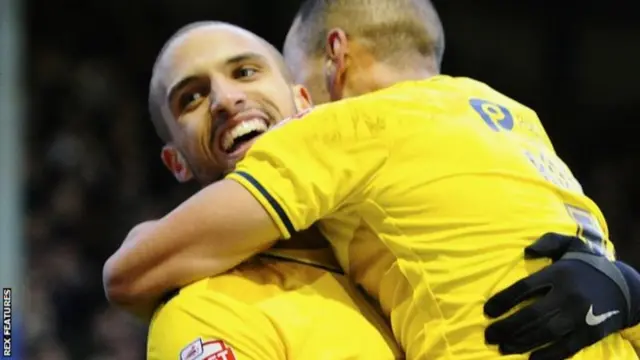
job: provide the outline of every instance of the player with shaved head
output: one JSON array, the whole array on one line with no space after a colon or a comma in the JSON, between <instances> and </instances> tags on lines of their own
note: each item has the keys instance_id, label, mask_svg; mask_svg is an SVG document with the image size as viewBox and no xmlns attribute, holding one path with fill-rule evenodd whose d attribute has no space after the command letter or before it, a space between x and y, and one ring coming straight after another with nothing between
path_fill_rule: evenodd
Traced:
<instances>
[{"instance_id":1,"label":"player with shaved head","mask_svg":"<svg viewBox=\"0 0 640 360\"><path fill-rule=\"evenodd\" d=\"M342 274L325 242L313 230L297 235L301 242L296 249L271 249L225 274L195 282L169 297L156 310L150 325L147 358L151 360L248 359L389 359L400 358L400 353L385 323L363 296ZM245 30L225 23L201 22L186 26L169 39L157 58L149 90L149 109L158 134L166 144L162 151L162 161L181 183L193 178L205 186L231 171L256 137L281 120L311 106L306 90L293 84L280 54L264 40ZM137 226L123 246L131 245L135 236L152 228L155 222L151 221ZM137 252L140 261L144 263L144 251Z\"/></svg>"}]
</instances>

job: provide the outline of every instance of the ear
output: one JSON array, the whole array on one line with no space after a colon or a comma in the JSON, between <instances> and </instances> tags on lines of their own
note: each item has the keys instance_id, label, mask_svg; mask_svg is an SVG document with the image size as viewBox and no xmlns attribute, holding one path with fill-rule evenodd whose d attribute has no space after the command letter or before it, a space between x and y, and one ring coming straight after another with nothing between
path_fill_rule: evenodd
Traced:
<instances>
[{"instance_id":1,"label":"ear","mask_svg":"<svg viewBox=\"0 0 640 360\"><path fill-rule=\"evenodd\" d=\"M305 110L313 106L312 100L308 91L304 86L300 85L295 85L293 88L293 94L297 112Z\"/></svg>"},{"instance_id":2,"label":"ear","mask_svg":"<svg viewBox=\"0 0 640 360\"><path fill-rule=\"evenodd\" d=\"M181 184L189 181L194 177L186 161L180 152L172 145L165 145L162 149L161 154L161 158L164 164L167 168Z\"/></svg>"},{"instance_id":3,"label":"ear","mask_svg":"<svg viewBox=\"0 0 640 360\"><path fill-rule=\"evenodd\" d=\"M326 58L325 69L325 81L332 101L338 100L342 98L343 89L345 84L345 75L347 68L347 64L346 59L348 51L348 40L345 32L339 28L333 28L328 32L325 47Z\"/></svg>"}]
</instances>

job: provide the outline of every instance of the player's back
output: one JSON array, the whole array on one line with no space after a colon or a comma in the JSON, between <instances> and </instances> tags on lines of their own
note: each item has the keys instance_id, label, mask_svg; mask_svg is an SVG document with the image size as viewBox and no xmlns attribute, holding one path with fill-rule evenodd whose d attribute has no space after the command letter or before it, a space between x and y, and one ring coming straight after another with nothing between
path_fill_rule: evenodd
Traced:
<instances>
[{"instance_id":1,"label":"player's back","mask_svg":"<svg viewBox=\"0 0 640 360\"><path fill-rule=\"evenodd\" d=\"M431 359L498 359L498 352L484 344L483 332L489 322L483 315L483 305L491 295L544 266L546 261L523 261L523 249L547 231L574 234L578 231L597 246L609 246L604 218L595 204L585 196L568 168L557 156L534 111L471 79L440 76L428 80L403 83L381 91L342 102L359 124L366 124L366 132L382 138L389 156L372 176L366 188L368 201L348 205L322 221L322 229L335 247L337 257L354 278L379 299L385 312L390 315L394 332L410 358ZM635 351L617 334L577 355L575 359L636 359ZM508 358L523 359L527 356L514 356Z\"/></svg>"},{"instance_id":2,"label":"player's back","mask_svg":"<svg viewBox=\"0 0 640 360\"><path fill-rule=\"evenodd\" d=\"M149 360L179 359L184 360L221 359L271 360L286 359L373 359L388 360L403 358L385 322L377 311L345 276L312 265L325 257L321 250L307 251L301 250L273 250L268 254L259 255L227 273L199 281L184 288L175 296L156 310L149 329L147 356Z\"/></svg>"}]
</instances>

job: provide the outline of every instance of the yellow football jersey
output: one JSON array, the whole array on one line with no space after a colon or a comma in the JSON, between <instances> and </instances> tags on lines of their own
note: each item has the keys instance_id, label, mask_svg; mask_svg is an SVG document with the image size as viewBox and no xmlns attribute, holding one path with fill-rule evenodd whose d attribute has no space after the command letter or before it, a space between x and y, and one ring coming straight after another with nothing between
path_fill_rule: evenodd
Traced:
<instances>
[{"instance_id":1,"label":"yellow football jersey","mask_svg":"<svg viewBox=\"0 0 640 360\"><path fill-rule=\"evenodd\" d=\"M403 358L390 330L378 312L344 275L289 260L293 255L317 261L318 255L301 252L280 251L267 255L260 255L240 265L227 273L199 281L184 288L174 297L157 309L149 327L147 350L147 360L286 360L290 359L319 360L340 360L363 359L390 360Z\"/></svg>"},{"instance_id":2,"label":"yellow football jersey","mask_svg":"<svg viewBox=\"0 0 640 360\"><path fill-rule=\"evenodd\" d=\"M633 327L626 329L622 332L623 337L631 342L635 349L639 357L640 355L640 324Z\"/></svg>"},{"instance_id":3,"label":"yellow football jersey","mask_svg":"<svg viewBox=\"0 0 640 360\"><path fill-rule=\"evenodd\" d=\"M545 232L578 233L595 246L612 251L604 218L597 206L586 196L568 168L557 155L535 112L485 85L472 79L438 76L424 81L405 82L377 92L317 107L297 120L290 120L259 138L246 157L228 177L242 184L261 202L273 218L285 238L319 220L321 230L331 243L342 267L380 303L409 359L500 359L497 349L484 344L484 331L489 322L483 314L483 305L491 295L549 264L546 260L524 261L522 250ZM629 343L616 334L578 354L574 359L637 359ZM526 359L524 355L504 358Z\"/></svg>"}]
</instances>

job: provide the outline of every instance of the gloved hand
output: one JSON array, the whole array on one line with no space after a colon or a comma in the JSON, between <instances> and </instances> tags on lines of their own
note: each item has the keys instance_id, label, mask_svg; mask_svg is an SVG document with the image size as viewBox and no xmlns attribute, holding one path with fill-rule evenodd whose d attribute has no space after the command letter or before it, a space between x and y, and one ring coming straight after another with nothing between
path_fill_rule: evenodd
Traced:
<instances>
[{"instance_id":1,"label":"gloved hand","mask_svg":"<svg viewBox=\"0 0 640 360\"><path fill-rule=\"evenodd\" d=\"M525 249L525 257L530 259L546 257L554 260L553 264L521 280L490 298L485 305L484 312L490 318L498 318L523 301L536 298L534 302L505 318L492 323L484 332L487 344L498 345L502 354L519 354L533 351L529 359L536 360L565 359L614 332L636 325L640 322L640 274L624 263L607 259L596 246L577 237L548 233Z\"/></svg>"}]
</instances>

